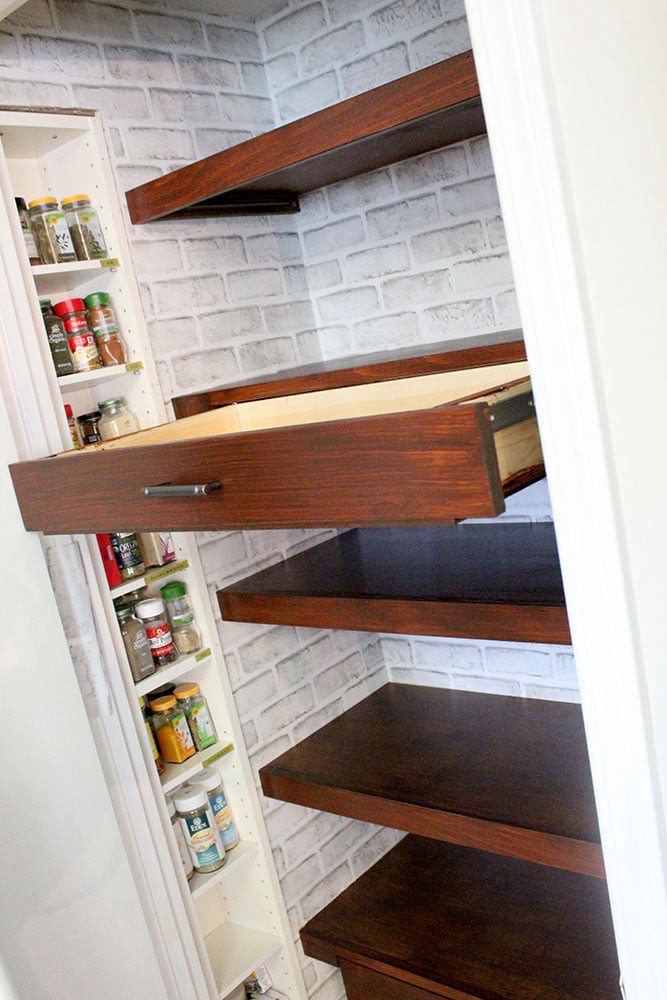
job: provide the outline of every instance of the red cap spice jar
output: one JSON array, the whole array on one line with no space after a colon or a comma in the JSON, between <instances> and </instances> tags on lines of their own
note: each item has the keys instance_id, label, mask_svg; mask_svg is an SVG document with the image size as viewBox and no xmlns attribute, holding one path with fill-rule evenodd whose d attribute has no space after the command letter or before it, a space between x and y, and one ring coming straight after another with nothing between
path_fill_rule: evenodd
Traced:
<instances>
[{"instance_id":1,"label":"red cap spice jar","mask_svg":"<svg viewBox=\"0 0 667 1000\"><path fill-rule=\"evenodd\" d=\"M135 608L135 616L143 622L156 666L160 667L172 662L177 658L177 652L175 648L164 603L160 598L148 598L138 602Z\"/></svg>"},{"instance_id":2,"label":"red cap spice jar","mask_svg":"<svg viewBox=\"0 0 667 1000\"><path fill-rule=\"evenodd\" d=\"M102 361L92 332L87 321L85 305L81 298L65 299L55 304L54 308L55 314L62 319L67 337L69 349L76 372L84 372L94 370L102 367Z\"/></svg>"}]
</instances>

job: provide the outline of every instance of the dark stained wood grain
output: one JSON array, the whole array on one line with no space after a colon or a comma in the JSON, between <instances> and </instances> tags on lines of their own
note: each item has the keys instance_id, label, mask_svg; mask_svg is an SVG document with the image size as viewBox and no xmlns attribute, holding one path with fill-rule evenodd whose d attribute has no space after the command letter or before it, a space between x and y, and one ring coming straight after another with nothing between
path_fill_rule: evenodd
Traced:
<instances>
[{"instance_id":1,"label":"dark stained wood grain","mask_svg":"<svg viewBox=\"0 0 667 1000\"><path fill-rule=\"evenodd\" d=\"M257 380L241 382L174 398L172 401L177 419L208 411L228 404L350 386L520 361L527 359L521 330L512 330L459 340L436 343L321 362L265 376Z\"/></svg>"},{"instance_id":2,"label":"dark stained wood grain","mask_svg":"<svg viewBox=\"0 0 667 1000\"><path fill-rule=\"evenodd\" d=\"M304 926L300 936L307 956L342 967L351 1000L426 1000L431 994L451 1000L620 1000L619 969L606 884L597 879L411 836L404 840Z\"/></svg>"},{"instance_id":3,"label":"dark stained wood grain","mask_svg":"<svg viewBox=\"0 0 667 1000\"><path fill-rule=\"evenodd\" d=\"M354 97L174 171L127 192L127 202L132 222L137 224L172 215L195 204L235 190L301 193L486 132L473 56L469 51Z\"/></svg>"},{"instance_id":4,"label":"dark stained wood grain","mask_svg":"<svg viewBox=\"0 0 667 1000\"><path fill-rule=\"evenodd\" d=\"M503 509L502 489L492 447L489 408L482 403L273 429L106 451L87 452L20 463L10 468L26 529L50 533L79 533L124 530L216 530L220 529L440 523L470 516L493 516ZM144 485L206 483L220 479L223 490L206 497L159 499L141 497Z\"/></svg>"},{"instance_id":5,"label":"dark stained wood grain","mask_svg":"<svg viewBox=\"0 0 667 1000\"><path fill-rule=\"evenodd\" d=\"M509 523L427 527L369 528L347 532L217 591L221 615L227 620L312 627L567 644L571 641L554 532L552 524Z\"/></svg>"},{"instance_id":6,"label":"dark stained wood grain","mask_svg":"<svg viewBox=\"0 0 667 1000\"><path fill-rule=\"evenodd\" d=\"M593 790L580 707L566 703L497 696L403 684L388 684L261 769L260 778L266 796L462 845L604 878Z\"/></svg>"}]
</instances>

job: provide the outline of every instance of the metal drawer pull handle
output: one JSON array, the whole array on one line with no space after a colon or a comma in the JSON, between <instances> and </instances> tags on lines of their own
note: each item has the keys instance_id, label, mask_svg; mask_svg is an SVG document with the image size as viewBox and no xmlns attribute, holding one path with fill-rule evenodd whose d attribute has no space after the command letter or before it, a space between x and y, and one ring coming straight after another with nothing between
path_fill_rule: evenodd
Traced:
<instances>
[{"instance_id":1,"label":"metal drawer pull handle","mask_svg":"<svg viewBox=\"0 0 667 1000\"><path fill-rule=\"evenodd\" d=\"M167 498L178 497L207 496L222 489L222 483L219 481L212 481L212 482L200 484L169 484L169 483L143 487L142 490L142 496L150 498Z\"/></svg>"}]
</instances>

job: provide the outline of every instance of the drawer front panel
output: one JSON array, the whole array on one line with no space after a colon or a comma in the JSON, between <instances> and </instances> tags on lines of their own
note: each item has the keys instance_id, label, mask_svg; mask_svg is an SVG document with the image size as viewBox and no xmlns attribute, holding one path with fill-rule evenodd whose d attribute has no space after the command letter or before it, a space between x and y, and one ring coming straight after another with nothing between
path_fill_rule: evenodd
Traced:
<instances>
[{"instance_id":1,"label":"drawer front panel","mask_svg":"<svg viewBox=\"0 0 667 1000\"><path fill-rule=\"evenodd\" d=\"M118 530L216 530L220 529L436 523L471 516L492 516L502 511L504 505L487 406L469 405L282 428L49 458L11 466L11 471L26 528L51 533L104 532ZM222 489L207 496L143 497L142 488L166 483L177 485L210 483L219 480Z\"/></svg>"},{"instance_id":2,"label":"drawer front panel","mask_svg":"<svg viewBox=\"0 0 667 1000\"><path fill-rule=\"evenodd\" d=\"M355 963L341 960L340 965L346 989L348 1000L403 1000L441 1000L445 997L470 1000L469 995L458 992L445 992L438 994L376 972Z\"/></svg>"}]
</instances>

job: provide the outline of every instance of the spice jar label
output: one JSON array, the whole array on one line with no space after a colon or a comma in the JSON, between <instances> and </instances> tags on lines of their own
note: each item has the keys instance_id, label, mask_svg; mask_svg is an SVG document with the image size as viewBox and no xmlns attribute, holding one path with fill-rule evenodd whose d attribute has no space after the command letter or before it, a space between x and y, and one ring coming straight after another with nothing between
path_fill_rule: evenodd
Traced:
<instances>
[{"instance_id":1,"label":"spice jar label","mask_svg":"<svg viewBox=\"0 0 667 1000\"><path fill-rule=\"evenodd\" d=\"M203 750L215 742L216 736L210 716L206 706L202 704L193 708L191 712L191 723L197 734L196 742Z\"/></svg>"},{"instance_id":2,"label":"spice jar label","mask_svg":"<svg viewBox=\"0 0 667 1000\"><path fill-rule=\"evenodd\" d=\"M210 824L207 815L201 815L183 818L190 849L194 855L194 860L197 867L203 867L218 862L221 856L216 841L216 835Z\"/></svg>"},{"instance_id":3,"label":"spice jar label","mask_svg":"<svg viewBox=\"0 0 667 1000\"><path fill-rule=\"evenodd\" d=\"M177 740L183 754L187 756L190 751L194 749L194 746L186 718L184 713L176 713L172 716L171 723L172 727Z\"/></svg>"},{"instance_id":4,"label":"spice jar label","mask_svg":"<svg viewBox=\"0 0 667 1000\"><path fill-rule=\"evenodd\" d=\"M62 213L54 213L46 215L46 221L52 232L59 252L63 254L74 254L74 248L65 217Z\"/></svg>"},{"instance_id":5,"label":"spice jar label","mask_svg":"<svg viewBox=\"0 0 667 1000\"><path fill-rule=\"evenodd\" d=\"M146 625L145 629L154 658L170 655L174 649L171 632L168 626L156 624L157 625Z\"/></svg>"}]
</instances>

